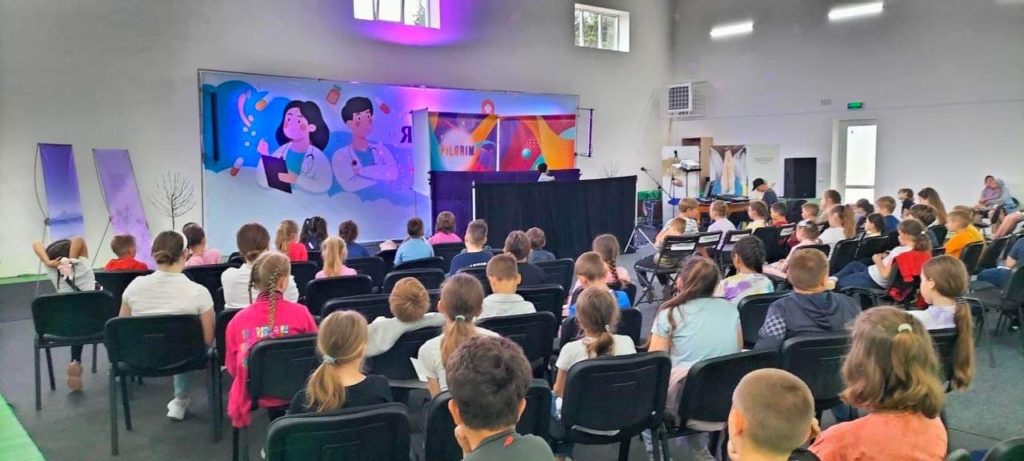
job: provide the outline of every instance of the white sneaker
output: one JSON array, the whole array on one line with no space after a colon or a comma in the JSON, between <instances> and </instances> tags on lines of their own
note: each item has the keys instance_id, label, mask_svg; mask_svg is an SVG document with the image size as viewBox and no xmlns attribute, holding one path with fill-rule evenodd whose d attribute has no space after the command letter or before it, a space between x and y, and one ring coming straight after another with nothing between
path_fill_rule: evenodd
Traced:
<instances>
[{"instance_id":1,"label":"white sneaker","mask_svg":"<svg viewBox=\"0 0 1024 461\"><path fill-rule=\"evenodd\" d=\"M166 416L171 419L179 421L183 420L186 412L190 403L190 399L186 398L182 399L174 398L167 405L168 412Z\"/></svg>"}]
</instances>

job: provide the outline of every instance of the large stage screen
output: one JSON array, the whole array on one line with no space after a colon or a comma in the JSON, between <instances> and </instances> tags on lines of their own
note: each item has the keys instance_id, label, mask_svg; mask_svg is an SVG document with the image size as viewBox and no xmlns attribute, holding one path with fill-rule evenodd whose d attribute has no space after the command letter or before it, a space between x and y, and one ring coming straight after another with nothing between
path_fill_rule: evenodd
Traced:
<instances>
[{"instance_id":1,"label":"large stage screen","mask_svg":"<svg viewBox=\"0 0 1024 461\"><path fill-rule=\"evenodd\" d=\"M554 114L575 113L578 96L400 86L211 71L200 71L204 217L211 245L226 251L235 249L234 231L245 222L261 222L272 232L281 219L302 220L313 215L324 216L333 234L342 220L352 219L360 225L360 240L399 238L405 234L405 220L416 215L431 223L427 175L431 162L429 149L414 153L412 111L422 109L483 115Z\"/></svg>"}]
</instances>

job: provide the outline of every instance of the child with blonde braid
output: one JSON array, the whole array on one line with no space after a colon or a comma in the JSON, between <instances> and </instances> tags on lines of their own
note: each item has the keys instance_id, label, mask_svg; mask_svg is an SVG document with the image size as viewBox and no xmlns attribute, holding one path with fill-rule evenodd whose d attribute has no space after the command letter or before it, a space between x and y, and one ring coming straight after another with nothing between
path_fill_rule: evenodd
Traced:
<instances>
[{"instance_id":1,"label":"child with blonde braid","mask_svg":"<svg viewBox=\"0 0 1024 461\"><path fill-rule=\"evenodd\" d=\"M288 257L278 252L265 252L252 263L250 286L259 294L251 305L241 310L227 325L226 336L225 367L233 379L229 393L227 411L234 427L247 427L251 421L251 398L246 389L248 352L258 341L295 335L317 333L317 326L306 306L286 300L283 295L290 281L290 262ZM275 410L279 416L282 412L276 408L288 405L288 401L275 398L260 398L259 406Z\"/></svg>"}]
</instances>

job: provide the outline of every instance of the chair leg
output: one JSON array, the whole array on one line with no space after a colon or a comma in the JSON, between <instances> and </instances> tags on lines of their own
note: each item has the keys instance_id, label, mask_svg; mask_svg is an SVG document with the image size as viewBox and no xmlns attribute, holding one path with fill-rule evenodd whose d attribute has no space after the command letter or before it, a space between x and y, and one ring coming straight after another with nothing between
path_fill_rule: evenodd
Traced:
<instances>
[{"instance_id":1,"label":"chair leg","mask_svg":"<svg viewBox=\"0 0 1024 461\"><path fill-rule=\"evenodd\" d=\"M987 326L987 318L986 320L987 313L983 310L982 312L980 325L978 327L982 332L985 337L990 363L990 367L995 368L996 366L996 361L994 353L994 348L991 330Z\"/></svg>"},{"instance_id":2,"label":"chair leg","mask_svg":"<svg viewBox=\"0 0 1024 461\"><path fill-rule=\"evenodd\" d=\"M626 438L625 440L621 441L619 445L619 450L618 461L628 461L629 457L629 453L631 440Z\"/></svg>"},{"instance_id":3,"label":"chair leg","mask_svg":"<svg viewBox=\"0 0 1024 461\"><path fill-rule=\"evenodd\" d=\"M662 454L662 460L666 461L670 461L670 455L669 448L667 431L663 428L659 434L659 441L656 441L661 444Z\"/></svg>"},{"instance_id":4,"label":"chair leg","mask_svg":"<svg viewBox=\"0 0 1024 461\"><path fill-rule=\"evenodd\" d=\"M34 360L35 382L35 403L37 411L41 410L41 383L40 356L38 347L34 347Z\"/></svg>"},{"instance_id":5,"label":"chair leg","mask_svg":"<svg viewBox=\"0 0 1024 461\"><path fill-rule=\"evenodd\" d=\"M667 459L667 451L662 455L660 442L662 430L658 429L656 430L652 430L652 438L651 442L653 458L656 461L663 461Z\"/></svg>"},{"instance_id":6,"label":"chair leg","mask_svg":"<svg viewBox=\"0 0 1024 461\"><path fill-rule=\"evenodd\" d=\"M208 386L208 399L211 412L211 436L214 444L219 441L220 421L220 407L217 382L217 373L215 360L211 364L208 368L210 373L210 378Z\"/></svg>"},{"instance_id":7,"label":"chair leg","mask_svg":"<svg viewBox=\"0 0 1024 461\"><path fill-rule=\"evenodd\" d=\"M97 352L98 344L94 343L93 345L92 364L92 372L93 374L97 373Z\"/></svg>"},{"instance_id":8,"label":"chair leg","mask_svg":"<svg viewBox=\"0 0 1024 461\"><path fill-rule=\"evenodd\" d=\"M52 357L50 347L45 349L46 354L48 369L50 386L51 390L56 390L55 386L55 382L52 361Z\"/></svg>"},{"instance_id":9,"label":"chair leg","mask_svg":"<svg viewBox=\"0 0 1024 461\"><path fill-rule=\"evenodd\" d=\"M239 439L240 448L239 446L240 457L240 461L249 461L249 446L248 427L243 427L238 430L240 434Z\"/></svg>"},{"instance_id":10,"label":"chair leg","mask_svg":"<svg viewBox=\"0 0 1024 461\"><path fill-rule=\"evenodd\" d=\"M122 403L125 415L126 430L131 431L132 429L131 417L129 404L128 385L128 380L131 378L124 376L120 376L120 383L122 394Z\"/></svg>"},{"instance_id":11,"label":"chair leg","mask_svg":"<svg viewBox=\"0 0 1024 461\"><path fill-rule=\"evenodd\" d=\"M116 378L112 370L109 374L109 381L108 385L109 391L110 419L111 441L111 451L113 456L118 456L118 432L117 401L117 387Z\"/></svg>"},{"instance_id":12,"label":"chair leg","mask_svg":"<svg viewBox=\"0 0 1024 461\"><path fill-rule=\"evenodd\" d=\"M239 432L239 428L233 427L232 430L232 461L239 461L239 439L240 437Z\"/></svg>"}]
</instances>

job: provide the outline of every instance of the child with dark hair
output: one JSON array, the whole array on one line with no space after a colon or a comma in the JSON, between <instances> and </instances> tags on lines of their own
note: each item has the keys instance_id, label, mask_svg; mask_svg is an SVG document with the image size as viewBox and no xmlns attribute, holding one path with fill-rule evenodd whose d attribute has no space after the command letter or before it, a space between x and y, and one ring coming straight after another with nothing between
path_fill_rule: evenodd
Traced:
<instances>
[{"instance_id":1,"label":"child with dark hair","mask_svg":"<svg viewBox=\"0 0 1024 461\"><path fill-rule=\"evenodd\" d=\"M346 220L339 225L338 234L345 242L349 257L353 259L364 258L371 257L367 249L356 241L358 238L359 233L357 224L351 220Z\"/></svg>"},{"instance_id":2,"label":"child with dark hair","mask_svg":"<svg viewBox=\"0 0 1024 461\"><path fill-rule=\"evenodd\" d=\"M261 225L257 223L249 223L242 226L236 234L236 244L238 249L245 261L239 268L229 267L221 274L221 280L226 309L241 309L253 303L258 295L250 284L253 264L257 258L269 249L270 239L268 231ZM283 294L283 298L291 302L298 302L299 294L294 278L289 276L289 283Z\"/></svg>"},{"instance_id":3,"label":"child with dark hair","mask_svg":"<svg viewBox=\"0 0 1024 461\"><path fill-rule=\"evenodd\" d=\"M916 219L922 222L927 229L927 233L932 244L933 248L941 247L943 242L939 242L937 236L931 227L937 222L936 211L932 206L925 204L915 204L909 208L908 217Z\"/></svg>"},{"instance_id":4,"label":"child with dark hair","mask_svg":"<svg viewBox=\"0 0 1024 461\"><path fill-rule=\"evenodd\" d=\"M905 217L909 214L910 209L914 204L914 193L913 189L907 188L901 188L898 192L897 198L900 204L901 209L900 214L901 216Z\"/></svg>"},{"instance_id":5,"label":"child with dark hair","mask_svg":"<svg viewBox=\"0 0 1024 461\"><path fill-rule=\"evenodd\" d=\"M869 200L861 198L853 206L854 215L856 219L856 228L861 229L864 225L865 221L870 214L874 213L874 207Z\"/></svg>"},{"instance_id":6,"label":"child with dark hair","mask_svg":"<svg viewBox=\"0 0 1024 461\"><path fill-rule=\"evenodd\" d=\"M189 223L184 227L182 232L187 237L189 250L191 255L186 262L186 267L216 264L220 262L221 254L219 250L211 248L207 248L206 234L203 228L197 224L193 223Z\"/></svg>"},{"instance_id":7,"label":"child with dark hair","mask_svg":"<svg viewBox=\"0 0 1024 461\"><path fill-rule=\"evenodd\" d=\"M885 221L883 215L876 213L871 213L865 217L863 228L865 237L873 237L882 236L885 229Z\"/></svg>"},{"instance_id":8,"label":"child with dark hair","mask_svg":"<svg viewBox=\"0 0 1024 461\"><path fill-rule=\"evenodd\" d=\"M288 103L284 109L281 123L275 133L275 139L279 146L273 153L269 153L269 146L265 140L260 140L257 146L257 152L261 155L284 159L287 171L279 174L279 180L286 183L293 184L312 193L324 193L332 186L333 180L329 162L323 151L329 142L330 131L317 104L311 101L294 100ZM257 176L265 183L265 174L261 170ZM263 165L261 160L259 169L263 170Z\"/></svg>"},{"instance_id":9,"label":"child with dark hair","mask_svg":"<svg viewBox=\"0 0 1024 461\"><path fill-rule=\"evenodd\" d=\"M620 244L618 239L612 234L603 234L596 236L592 243L592 251L600 255L606 266L608 271L606 281L609 286L623 288L631 282L631 278L627 269L617 264L617 261L620 254Z\"/></svg>"},{"instance_id":10,"label":"child with dark hair","mask_svg":"<svg viewBox=\"0 0 1024 461\"><path fill-rule=\"evenodd\" d=\"M354 192L375 185L381 181L393 181L398 178L398 166L392 153L383 143L369 141L369 137L373 130L374 107L370 98L357 96L347 100L341 112L342 120L352 133L352 143L333 152L332 161L334 176L345 191Z\"/></svg>"},{"instance_id":11,"label":"child with dark hair","mask_svg":"<svg viewBox=\"0 0 1024 461\"><path fill-rule=\"evenodd\" d=\"M487 244L488 230L486 222L480 218L472 221L468 224L464 241L467 248L452 258L449 275L455 275L461 268L483 265L494 255Z\"/></svg>"},{"instance_id":12,"label":"child with dark hair","mask_svg":"<svg viewBox=\"0 0 1024 461\"><path fill-rule=\"evenodd\" d=\"M554 254L544 249L546 245L546 235L544 231L537 227L532 227L526 231L527 237L529 238L531 246L531 251L527 262L534 263L548 261L552 261L556 259Z\"/></svg>"},{"instance_id":13,"label":"child with dark hair","mask_svg":"<svg viewBox=\"0 0 1024 461\"><path fill-rule=\"evenodd\" d=\"M435 245L449 243L462 243L462 239L455 234L456 222L455 215L449 211L443 211L437 215L435 222L435 231L428 241L431 245Z\"/></svg>"},{"instance_id":14,"label":"child with dark hair","mask_svg":"<svg viewBox=\"0 0 1024 461\"><path fill-rule=\"evenodd\" d=\"M747 213L750 221L745 228L753 231L760 228L768 226L767 221L769 218L769 210L766 204L761 201L754 201L749 203Z\"/></svg>"},{"instance_id":15,"label":"child with dark hair","mask_svg":"<svg viewBox=\"0 0 1024 461\"><path fill-rule=\"evenodd\" d=\"M738 302L747 296L774 292L774 285L771 279L762 273L766 257L766 250L763 242L758 237L748 236L739 240L734 246L731 256L733 266L737 273L720 281L714 295L719 296L733 302Z\"/></svg>"},{"instance_id":16,"label":"child with dark hair","mask_svg":"<svg viewBox=\"0 0 1024 461\"><path fill-rule=\"evenodd\" d=\"M492 293L484 298L482 312L478 319L504 316L528 314L536 312L534 305L515 292L521 280L515 258L509 254L503 254L492 257L487 263L486 274Z\"/></svg>"},{"instance_id":17,"label":"child with dark hair","mask_svg":"<svg viewBox=\"0 0 1024 461\"><path fill-rule=\"evenodd\" d=\"M780 227L789 224L787 217L786 219L787 208L784 202L775 202L770 205L769 209L771 224L772 227Z\"/></svg>"},{"instance_id":18,"label":"child with dark hair","mask_svg":"<svg viewBox=\"0 0 1024 461\"><path fill-rule=\"evenodd\" d=\"M116 258L109 261L104 267L104 271L143 271L148 270L148 265L135 259L137 250L135 239L131 234L120 234L114 236L111 241L111 250L115 254Z\"/></svg>"},{"instance_id":19,"label":"child with dark hair","mask_svg":"<svg viewBox=\"0 0 1024 461\"><path fill-rule=\"evenodd\" d=\"M433 257L434 255L433 248L424 237L424 226L423 221L419 218L410 218L407 223L407 239L398 247L393 264L397 265L409 261Z\"/></svg>"},{"instance_id":20,"label":"child with dark hair","mask_svg":"<svg viewBox=\"0 0 1024 461\"><path fill-rule=\"evenodd\" d=\"M327 225L326 220L319 216L313 216L304 221L300 234L300 242L305 245L307 251L313 251L320 250L322 244L328 236Z\"/></svg>"},{"instance_id":21,"label":"child with dark hair","mask_svg":"<svg viewBox=\"0 0 1024 461\"><path fill-rule=\"evenodd\" d=\"M516 424L526 405L526 395L531 382L532 373L528 362L520 347L509 339L489 337L475 337L467 340L453 352L446 362L447 373L450 379L451 400L448 407L456 426L455 437L463 451L463 461L495 461L546 460L553 459L552 451L544 439L533 435L521 435L516 432Z\"/></svg>"},{"instance_id":22,"label":"child with dark hair","mask_svg":"<svg viewBox=\"0 0 1024 461\"><path fill-rule=\"evenodd\" d=\"M504 252L513 255L517 262L519 273L522 279L520 285L523 286L529 286L538 285L546 283L544 270L528 261L529 255L531 251L531 243L529 238L526 233L520 230L516 230L509 233L505 241Z\"/></svg>"},{"instance_id":23,"label":"child with dark hair","mask_svg":"<svg viewBox=\"0 0 1024 461\"><path fill-rule=\"evenodd\" d=\"M876 289L889 287L888 279L891 272L898 267L900 275L905 279L919 276L922 267L927 260L931 258L931 245L924 226L920 221L912 218L900 222L898 226L898 237L900 245L888 253L876 254L872 256L873 265L867 266L859 262L852 262L835 274L837 290L852 287Z\"/></svg>"},{"instance_id":24,"label":"child with dark hair","mask_svg":"<svg viewBox=\"0 0 1024 461\"><path fill-rule=\"evenodd\" d=\"M537 170L540 174L538 178L538 182L547 182L554 181L557 179L548 172L548 166L545 162L538 165Z\"/></svg>"}]
</instances>

